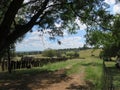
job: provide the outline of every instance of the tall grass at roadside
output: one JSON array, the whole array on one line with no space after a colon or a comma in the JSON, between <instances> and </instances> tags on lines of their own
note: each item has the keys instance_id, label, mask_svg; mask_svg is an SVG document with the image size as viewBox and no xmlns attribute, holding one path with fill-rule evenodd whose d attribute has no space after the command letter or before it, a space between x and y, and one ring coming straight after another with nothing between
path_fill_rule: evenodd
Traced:
<instances>
[{"instance_id":1,"label":"tall grass at roadside","mask_svg":"<svg viewBox=\"0 0 120 90\"><path fill-rule=\"evenodd\" d=\"M82 61L78 59L71 59L73 60L62 61L64 62L51 63L48 64L43 66L41 69L53 71L61 69L68 67L72 67L71 66L80 62Z\"/></svg>"},{"instance_id":2,"label":"tall grass at roadside","mask_svg":"<svg viewBox=\"0 0 120 90\"><path fill-rule=\"evenodd\" d=\"M75 64L71 66L71 68L66 71L66 74L69 75L74 74L78 74L82 72L83 70L84 72L84 67L81 66L81 65L83 61L80 62Z\"/></svg>"},{"instance_id":3,"label":"tall grass at roadside","mask_svg":"<svg viewBox=\"0 0 120 90\"><path fill-rule=\"evenodd\" d=\"M109 62L105 62L105 64L107 68L110 72L110 74L112 77L112 82L111 82L114 88L114 90L120 90L120 69L116 68L115 64L117 63L113 61Z\"/></svg>"},{"instance_id":4,"label":"tall grass at roadside","mask_svg":"<svg viewBox=\"0 0 120 90\"><path fill-rule=\"evenodd\" d=\"M97 61L97 59L93 61L92 62L92 58L90 61L84 63L83 65L87 67L85 67L85 71L86 75L85 73L86 77L85 75L85 80L91 82L93 84L94 88L93 90L101 90L102 86L102 81L101 83L103 73L103 69L102 66L103 68L102 62L103 61L98 59Z\"/></svg>"}]
</instances>

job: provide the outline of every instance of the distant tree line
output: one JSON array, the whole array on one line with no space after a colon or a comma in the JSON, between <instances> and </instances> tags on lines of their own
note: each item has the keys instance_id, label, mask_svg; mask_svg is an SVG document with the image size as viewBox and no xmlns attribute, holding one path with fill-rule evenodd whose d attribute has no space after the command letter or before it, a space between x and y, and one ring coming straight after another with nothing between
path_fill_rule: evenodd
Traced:
<instances>
[{"instance_id":1,"label":"distant tree line","mask_svg":"<svg viewBox=\"0 0 120 90\"><path fill-rule=\"evenodd\" d=\"M16 52L16 56L22 57L24 55L34 55L41 54L43 52L41 51L27 51L25 52Z\"/></svg>"},{"instance_id":2,"label":"distant tree line","mask_svg":"<svg viewBox=\"0 0 120 90\"><path fill-rule=\"evenodd\" d=\"M68 50L70 51L66 50L67 51L63 50L65 51L57 50L50 49L43 51L42 54L44 57L57 57L57 58L61 57L65 58L63 57L71 59L72 58L78 58L79 57L79 53L77 49L77 51L75 50Z\"/></svg>"},{"instance_id":3,"label":"distant tree line","mask_svg":"<svg viewBox=\"0 0 120 90\"><path fill-rule=\"evenodd\" d=\"M92 48L85 45L83 47L75 48L69 48L61 49L57 49L55 50L57 54L58 57L60 53L63 53L69 51L73 51L77 52L81 50L92 49ZM43 51L28 51L24 52L20 51L22 52L17 52L15 53L16 55L22 57L20 56L27 55L31 55L42 54L47 51L45 50ZM54 53L54 52L53 51L53 53Z\"/></svg>"}]
</instances>

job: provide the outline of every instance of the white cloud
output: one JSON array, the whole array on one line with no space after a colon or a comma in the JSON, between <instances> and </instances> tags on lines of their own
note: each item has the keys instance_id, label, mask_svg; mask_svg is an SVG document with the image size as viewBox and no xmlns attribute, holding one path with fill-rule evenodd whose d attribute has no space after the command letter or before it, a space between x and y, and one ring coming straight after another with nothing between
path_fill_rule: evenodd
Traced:
<instances>
[{"instance_id":1,"label":"white cloud","mask_svg":"<svg viewBox=\"0 0 120 90\"><path fill-rule=\"evenodd\" d=\"M29 33L34 36L34 35L38 35L41 34L37 31L33 31L35 32Z\"/></svg>"},{"instance_id":2,"label":"white cloud","mask_svg":"<svg viewBox=\"0 0 120 90\"><path fill-rule=\"evenodd\" d=\"M60 24L56 23L55 24L56 27L60 27L61 26L61 22Z\"/></svg>"},{"instance_id":3,"label":"white cloud","mask_svg":"<svg viewBox=\"0 0 120 90\"><path fill-rule=\"evenodd\" d=\"M116 0L105 0L106 3L110 5L112 5L116 3Z\"/></svg>"},{"instance_id":4,"label":"white cloud","mask_svg":"<svg viewBox=\"0 0 120 90\"><path fill-rule=\"evenodd\" d=\"M26 3L30 1L31 0L24 0L23 4L24 3Z\"/></svg>"},{"instance_id":5,"label":"white cloud","mask_svg":"<svg viewBox=\"0 0 120 90\"><path fill-rule=\"evenodd\" d=\"M80 18L76 18L75 23L77 23L80 28L80 30L85 30L87 28L85 24L82 23L79 19Z\"/></svg>"},{"instance_id":6,"label":"white cloud","mask_svg":"<svg viewBox=\"0 0 120 90\"><path fill-rule=\"evenodd\" d=\"M79 36L72 36L74 37L63 38L65 39L61 40L63 46L65 46L71 48L75 48L82 47L84 43L81 41L83 38Z\"/></svg>"},{"instance_id":7,"label":"white cloud","mask_svg":"<svg viewBox=\"0 0 120 90\"><path fill-rule=\"evenodd\" d=\"M72 37L65 37L61 39L60 40L62 44L60 45L56 42L52 43L54 42L51 42L45 41L45 48L48 49L46 48L58 49L71 48L75 48L82 47L84 44L85 43L80 40L83 38L76 36Z\"/></svg>"},{"instance_id":8,"label":"white cloud","mask_svg":"<svg viewBox=\"0 0 120 90\"><path fill-rule=\"evenodd\" d=\"M120 13L120 3L118 2L116 3L117 0L105 0L106 3L110 5L110 11L114 14Z\"/></svg>"},{"instance_id":9,"label":"white cloud","mask_svg":"<svg viewBox=\"0 0 120 90\"><path fill-rule=\"evenodd\" d=\"M82 47L84 43L82 40L84 38L77 36L73 35L75 36L70 36L66 34L66 37L65 35L62 39L61 37L60 40L62 43L63 44L59 45L56 40L56 42L54 41L50 41L48 40L48 36L46 35L42 37L39 36L39 32L35 31L37 32L30 33L32 34L28 33L30 34L28 38L27 36L21 43L17 43L16 48L17 51L30 51L35 50L33 51L38 50L43 50L49 48L56 49L71 48L75 48ZM66 33L66 31L64 32Z\"/></svg>"},{"instance_id":10,"label":"white cloud","mask_svg":"<svg viewBox=\"0 0 120 90\"><path fill-rule=\"evenodd\" d=\"M119 13L120 13L120 3L116 3L118 4L115 4L113 8L113 12L114 14Z\"/></svg>"}]
</instances>

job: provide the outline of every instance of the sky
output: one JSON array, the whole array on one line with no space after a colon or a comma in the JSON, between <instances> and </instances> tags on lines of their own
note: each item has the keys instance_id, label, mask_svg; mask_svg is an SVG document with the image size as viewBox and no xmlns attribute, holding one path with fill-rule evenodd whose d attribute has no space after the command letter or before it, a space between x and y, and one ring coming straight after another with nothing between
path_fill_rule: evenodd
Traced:
<instances>
[{"instance_id":1,"label":"sky","mask_svg":"<svg viewBox=\"0 0 120 90\"><path fill-rule=\"evenodd\" d=\"M67 34L67 30L64 30L64 37L57 37L59 38L55 40L49 40L49 36L47 34L43 36L40 36L40 34L37 30L36 32L36 26L33 27L33 31L35 32L30 33L32 32L28 32L22 42L18 43L16 43L16 51L42 51L49 48L53 49L57 49L72 48L76 48L83 47L83 46L85 43L85 39L84 35L86 34L85 30L86 28L87 27L78 20L76 20L76 21L80 27L79 31L78 29L76 34L72 34L72 35L68 33ZM115 0L105 0L105 2L109 4L111 7L109 8L109 12L110 10L112 14L120 13L120 3L117 3L116 5ZM57 42L58 39L60 40L62 44L60 46Z\"/></svg>"}]
</instances>

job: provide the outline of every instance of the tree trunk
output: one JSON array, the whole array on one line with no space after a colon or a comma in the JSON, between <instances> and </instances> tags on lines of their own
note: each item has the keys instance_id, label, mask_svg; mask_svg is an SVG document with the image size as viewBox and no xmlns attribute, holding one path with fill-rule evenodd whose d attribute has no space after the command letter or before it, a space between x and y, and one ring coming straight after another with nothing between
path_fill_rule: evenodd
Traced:
<instances>
[{"instance_id":1,"label":"tree trunk","mask_svg":"<svg viewBox=\"0 0 120 90\"><path fill-rule=\"evenodd\" d=\"M31 28L35 25L37 20L43 13L46 8L47 4L48 4L49 0L45 0L43 3L43 4L36 14L32 17L31 18L31 19L28 23L24 25L20 25L20 24L15 26L14 30L12 30L14 31L10 33L10 28L12 24L13 20L14 22L15 16L17 13L17 12L20 8L22 4L22 2L25 0L13 0L13 2L11 2L10 6L7 11L3 20L3 21L0 26L0 54L2 54L3 49L4 49L11 44L15 42L18 38L22 36L30 30L31 30ZM16 1L17 3L19 5L16 5ZM12 7L15 5L17 7ZM42 20L42 17L41 18Z\"/></svg>"},{"instance_id":2,"label":"tree trunk","mask_svg":"<svg viewBox=\"0 0 120 90\"><path fill-rule=\"evenodd\" d=\"M10 33L11 26L19 9L20 9L24 0L12 0L5 14L1 23L0 24L0 52L2 52L4 48L8 48L6 47L6 43L7 41L8 43L7 38Z\"/></svg>"},{"instance_id":3,"label":"tree trunk","mask_svg":"<svg viewBox=\"0 0 120 90\"><path fill-rule=\"evenodd\" d=\"M2 71L4 71L5 64L5 60L3 59L2 58L1 65Z\"/></svg>"},{"instance_id":4,"label":"tree trunk","mask_svg":"<svg viewBox=\"0 0 120 90\"><path fill-rule=\"evenodd\" d=\"M11 64L10 51L10 46L9 46L7 51L8 57L8 72L11 73Z\"/></svg>"}]
</instances>

